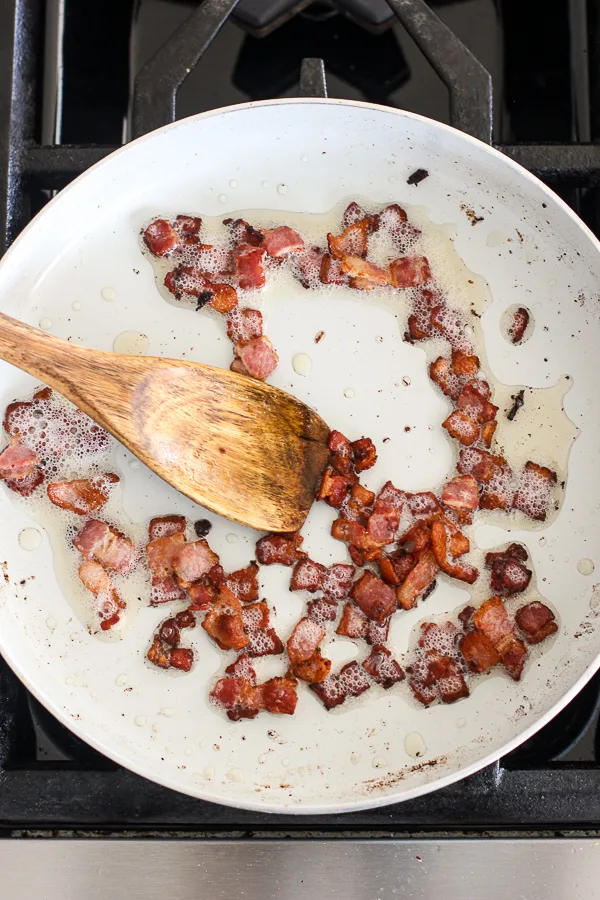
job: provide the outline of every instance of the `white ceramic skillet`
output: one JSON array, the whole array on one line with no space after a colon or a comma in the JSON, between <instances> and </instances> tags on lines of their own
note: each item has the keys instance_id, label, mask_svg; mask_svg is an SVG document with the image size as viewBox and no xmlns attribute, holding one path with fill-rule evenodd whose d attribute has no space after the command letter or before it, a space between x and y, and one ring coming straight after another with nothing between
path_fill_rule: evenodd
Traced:
<instances>
[{"instance_id":1,"label":"white ceramic skillet","mask_svg":"<svg viewBox=\"0 0 600 900\"><path fill-rule=\"evenodd\" d=\"M168 787L219 803L278 812L332 812L372 807L420 795L470 774L518 745L556 714L596 671L600 660L600 622L595 617L594 574L581 574L600 562L599 397L598 380L600 245L566 205L530 174L491 148L444 125L401 111L359 103L309 99L233 106L175 123L130 144L89 170L55 198L23 233L0 263L1 310L75 341L106 350L123 331L136 330L149 336L149 352L228 366L232 349L216 317L170 306L157 292L152 269L140 252L139 231L153 216L181 212L223 216L240 209L269 209L284 223L287 211L325 213L342 200L357 197L424 207L434 223L449 223L458 255L490 284L491 302L482 320L489 366L502 383L549 387L568 374L573 384L564 401L567 414L580 430L570 455L565 499L559 516L547 529L510 533L486 524L476 530L482 548L521 538L529 546L540 589L560 618L560 634L527 668L519 685L499 673L478 683L469 699L453 705L416 708L399 689L327 714L310 691L302 690L296 716L231 723L207 702L207 684L223 666L222 655L199 628L190 638L200 658L190 675L171 675L146 665L143 651L165 610L142 608L123 640L106 642L88 635L60 586L47 533L2 487L0 491L0 555L5 574L0 590L0 652L31 691L68 728L115 761ZM269 296L265 305L266 329L282 360L271 381L316 407L329 423L354 437L367 433L378 444L381 459L366 481L377 488L389 477L409 491L441 485L453 466L451 447L439 427L448 407L427 381L424 351L404 343L393 309L369 301L369 296L311 296L300 288L293 296ZM123 502L130 520L140 522L155 514L180 511L193 519L203 513L142 468L131 468L131 457L119 447L115 460L123 479ZM276 626L285 639L300 614L307 596L288 593L289 569L261 569L263 593L276 609ZM390 645L405 652L411 632L423 618L455 609L468 598L459 586L443 584L423 607L396 617ZM257 535L212 516L211 542L228 570L248 563ZM304 529L310 555L324 563L344 560L344 547L326 536L332 511L320 504ZM513 304L529 306L536 322L531 338L521 346L510 346L499 328L503 312ZM0 401L3 405L32 389L32 380L3 362L0 366ZM43 536L36 550L22 549L18 534L34 525ZM337 664L359 654L347 639L329 650ZM297 375L290 360L301 351L313 361L309 375ZM407 176L419 167L430 173L418 186L407 185ZM552 457L552 430L542 431L541 440ZM313 343L320 329L327 338Z\"/></svg>"}]
</instances>

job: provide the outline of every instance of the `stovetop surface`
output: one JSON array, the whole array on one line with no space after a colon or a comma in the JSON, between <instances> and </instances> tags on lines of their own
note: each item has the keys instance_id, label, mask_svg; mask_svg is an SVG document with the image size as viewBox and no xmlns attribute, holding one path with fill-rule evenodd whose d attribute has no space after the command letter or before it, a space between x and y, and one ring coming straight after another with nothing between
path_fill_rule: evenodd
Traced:
<instances>
[{"instance_id":1,"label":"stovetop surface","mask_svg":"<svg viewBox=\"0 0 600 900\"><path fill-rule=\"evenodd\" d=\"M123 141L170 120L169 97L173 92L150 60L172 34L195 62L199 40L208 48L175 95L177 118L247 100L292 96L311 88L310 78L298 88L303 59L324 59L329 96L380 103L417 112L486 135L486 109L460 114L461 85L450 92L435 68L448 75L442 46L432 55L422 34L409 35L385 0L340 0L336 3L307 3L300 0L242 0L229 15L233 0L205 0L199 12L214 21L184 33L197 4L164 0L110 0L90 5L71 0L4 0L0 5L0 237L5 247L55 191ZM600 822L600 676L596 676L552 722L500 762L462 782L408 803L347 815L295 817L234 810L195 800L150 783L114 764L65 729L27 691L0 658L0 834L29 834L38 829L101 833L180 832L227 835L282 832L385 835L449 830L562 832L574 829L597 830ZM600 10L594 0L560 0L544 5L507 0L432 0L431 7L491 75L494 101L493 141L540 175L600 234L600 145L593 144L600 136ZM148 115L142 92L167 99L165 103Z\"/></svg>"}]
</instances>

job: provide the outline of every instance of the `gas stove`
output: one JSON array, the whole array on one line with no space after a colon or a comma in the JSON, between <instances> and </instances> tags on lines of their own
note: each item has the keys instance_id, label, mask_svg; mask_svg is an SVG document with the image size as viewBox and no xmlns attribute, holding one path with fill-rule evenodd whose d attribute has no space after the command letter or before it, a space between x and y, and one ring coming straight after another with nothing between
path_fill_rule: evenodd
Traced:
<instances>
[{"instance_id":1,"label":"gas stove","mask_svg":"<svg viewBox=\"0 0 600 900\"><path fill-rule=\"evenodd\" d=\"M199 4L167 0L108 0L90 5L68 0L0 0L0 252L7 248L27 222L63 186L121 144L177 118L247 100L303 95L362 99L427 115L490 143L549 183L600 236L600 6L592 0L561 0L543 5L505 0L344 0L313 3L303 0L207 0ZM4 837L64 836L121 837L267 838L279 846L283 837L355 841L410 838L418 861L420 840L465 835L596 835L600 827L600 676L596 676L550 724L512 753L478 774L430 795L401 804L351 814L301 817L235 810L179 795L122 769L71 734L42 707L0 659L0 835Z\"/></svg>"}]
</instances>

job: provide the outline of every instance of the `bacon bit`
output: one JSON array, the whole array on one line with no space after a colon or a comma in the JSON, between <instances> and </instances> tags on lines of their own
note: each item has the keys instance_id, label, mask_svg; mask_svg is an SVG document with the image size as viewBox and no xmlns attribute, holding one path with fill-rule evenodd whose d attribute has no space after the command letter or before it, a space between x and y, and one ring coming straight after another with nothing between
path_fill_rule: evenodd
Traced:
<instances>
[{"instance_id":1,"label":"bacon bit","mask_svg":"<svg viewBox=\"0 0 600 900\"><path fill-rule=\"evenodd\" d=\"M460 410L454 410L441 425L443 426L454 439L458 440L463 446L469 446L478 440L480 432L479 426L470 417Z\"/></svg>"},{"instance_id":2,"label":"bacon bit","mask_svg":"<svg viewBox=\"0 0 600 900\"><path fill-rule=\"evenodd\" d=\"M175 560L180 551L185 544L185 537L183 533L176 532L153 540L146 545L146 563L153 575L159 578L172 574Z\"/></svg>"},{"instance_id":3,"label":"bacon bit","mask_svg":"<svg viewBox=\"0 0 600 900\"><path fill-rule=\"evenodd\" d=\"M431 516L426 519L419 520L410 528L399 537L399 543L403 552L409 552L415 557L430 546L431 542Z\"/></svg>"},{"instance_id":4,"label":"bacon bit","mask_svg":"<svg viewBox=\"0 0 600 900\"><path fill-rule=\"evenodd\" d=\"M457 467L460 474L467 475L472 475L479 484L484 484L490 482L492 478L506 467L506 460L502 457L493 455L484 450L473 448L466 450L461 450Z\"/></svg>"},{"instance_id":5,"label":"bacon bit","mask_svg":"<svg viewBox=\"0 0 600 900\"><path fill-rule=\"evenodd\" d=\"M172 566L180 584L185 588L208 573L210 569L219 562L219 557L211 549L206 540L202 539L197 541L183 544L173 559Z\"/></svg>"},{"instance_id":6,"label":"bacon bit","mask_svg":"<svg viewBox=\"0 0 600 900\"><path fill-rule=\"evenodd\" d=\"M324 565L315 562L308 557L297 562L293 571L290 583L290 591L304 590L313 593L321 589L326 570Z\"/></svg>"},{"instance_id":7,"label":"bacon bit","mask_svg":"<svg viewBox=\"0 0 600 900\"><path fill-rule=\"evenodd\" d=\"M469 690L462 673L460 666L456 661L446 657L445 660L445 671L443 677L438 677L436 685L439 696L442 702L447 703L452 703L462 698L469 696Z\"/></svg>"},{"instance_id":8,"label":"bacon bit","mask_svg":"<svg viewBox=\"0 0 600 900\"><path fill-rule=\"evenodd\" d=\"M279 358L270 340L265 335L240 342L235 345L234 352L240 359L247 372L250 376L264 381L274 370L278 364Z\"/></svg>"},{"instance_id":9,"label":"bacon bit","mask_svg":"<svg viewBox=\"0 0 600 900\"><path fill-rule=\"evenodd\" d=\"M525 635L526 641L531 644L537 644L558 630L555 620L555 616L550 609L539 601L533 601L517 610L516 615L516 624Z\"/></svg>"},{"instance_id":10,"label":"bacon bit","mask_svg":"<svg viewBox=\"0 0 600 900\"><path fill-rule=\"evenodd\" d=\"M377 460L377 455L375 446L370 438L363 437L351 443L351 447L354 460L354 468L357 473L367 470L374 466Z\"/></svg>"},{"instance_id":11,"label":"bacon bit","mask_svg":"<svg viewBox=\"0 0 600 900\"><path fill-rule=\"evenodd\" d=\"M0 478L16 481L22 480L32 474L34 469L40 461L39 457L31 450L22 443L18 436L12 436L9 444L0 454Z\"/></svg>"},{"instance_id":12,"label":"bacon bit","mask_svg":"<svg viewBox=\"0 0 600 900\"><path fill-rule=\"evenodd\" d=\"M227 317L227 334L232 343L236 344L262 336L263 332L263 317L261 311L248 307L242 309L238 309L230 313Z\"/></svg>"},{"instance_id":13,"label":"bacon bit","mask_svg":"<svg viewBox=\"0 0 600 900\"><path fill-rule=\"evenodd\" d=\"M441 500L443 504L450 508L460 512L464 510L473 510L477 509L479 504L478 489L477 483L472 475L457 476L444 485L441 496Z\"/></svg>"},{"instance_id":14,"label":"bacon bit","mask_svg":"<svg viewBox=\"0 0 600 900\"><path fill-rule=\"evenodd\" d=\"M508 329L508 333L512 343L517 344L521 341L530 319L529 313L526 308L521 307L517 309L513 315L512 322Z\"/></svg>"},{"instance_id":15,"label":"bacon bit","mask_svg":"<svg viewBox=\"0 0 600 900\"><path fill-rule=\"evenodd\" d=\"M238 374L250 377L249 372L238 357L235 357L230 366L230 370Z\"/></svg>"},{"instance_id":16,"label":"bacon bit","mask_svg":"<svg viewBox=\"0 0 600 900\"><path fill-rule=\"evenodd\" d=\"M347 520L347 519L340 518L332 522L331 533L334 538L341 540L351 545L350 548L351 555L356 565L363 565L365 561L372 561L378 559L382 554L382 548L372 540L364 527L360 523ZM352 555L353 548L361 552L358 554ZM356 562L354 556L360 557L362 561Z\"/></svg>"},{"instance_id":17,"label":"bacon bit","mask_svg":"<svg viewBox=\"0 0 600 900\"><path fill-rule=\"evenodd\" d=\"M452 531L449 539L448 546L450 554L453 558L459 557L469 552L470 548L470 542L468 538L459 531Z\"/></svg>"},{"instance_id":18,"label":"bacon bit","mask_svg":"<svg viewBox=\"0 0 600 900\"><path fill-rule=\"evenodd\" d=\"M272 257L280 258L304 249L304 241L298 233L288 226L281 226L264 231L263 242L263 246L268 254Z\"/></svg>"},{"instance_id":19,"label":"bacon bit","mask_svg":"<svg viewBox=\"0 0 600 900\"><path fill-rule=\"evenodd\" d=\"M452 370L456 375L470 377L476 376L480 368L480 361L477 356L467 354L460 350L453 350L452 355Z\"/></svg>"},{"instance_id":20,"label":"bacon bit","mask_svg":"<svg viewBox=\"0 0 600 900\"><path fill-rule=\"evenodd\" d=\"M330 673L322 683L311 684L310 689L315 692L327 710L329 710L343 703L346 698L346 693L338 675Z\"/></svg>"},{"instance_id":21,"label":"bacon bit","mask_svg":"<svg viewBox=\"0 0 600 900\"><path fill-rule=\"evenodd\" d=\"M325 571L322 583L322 590L325 595L338 601L344 599L349 595L355 571L355 566L348 564L339 563L331 566Z\"/></svg>"},{"instance_id":22,"label":"bacon bit","mask_svg":"<svg viewBox=\"0 0 600 900\"><path fill-rule=\"evenodd\" d=\"M185 533L186 527L186 520L184 516L174 515L166 515L168 516L156 517L150 520L148 531L150 542L162 537L168 537L174 534L181 533Z\"/></svg>"},{"instance_id":23,"label":"bacon bit","mask_svg":"<svg viewBox=\"0 0 600 900\"><path fill-rule=\"evenodd\" d=\"M257 680L257 676L250 659L247 655L241 654L235 661L226 667L225 673L234 677L244 678L254 685L256 685Z\"/></svg>"},{"instance_id":24,"label":"bacon bit","mask_svg":"<svg viewBox=\"0 0 600 900\"><path fill-rule=\"evenodd\" d=\"M211 282L203 271L198 268L187 265L178 265L167 273L164 280L164 284L168 291L179 300L183 297L192 297L196 299L198 309L213 299L214 293Z\"/></svg>"},{"instance_id":25,"label":"bacon bit","mask_svg":"<svg viewBox=\"0 0 600 900\"><path fill-rule=\"evenodd\" d=\"M262 601L242 608L242 618L245 632L250 640L245 649L247 654L254 657L279 654L283 652L283 645L278 635L270 625L270 612L266 602Z\"/></svg>"},{"instance_id":26,"label":"bacon bit","mask_svg":"<svg viewBox=\"0 0 600 900\"><path fill-rule=\"evenodd\" d=\"M485 559L486 567L491 568L490 584L492 591L496 594L510 594L522 592L528 587L532 576L532 571L523 565L523 555L527 560L527 551L519 545L513 543L504 552L488 553Z\"/></svg>"},{"instance_id":27,"label":"bacon bit","mask_svg":"<svg viewBox=\"0 0 600 900\"><path fill-rule=\"evenodd\" d=\"M347 207L343 215L342 222L344 230L350 226L355 224L365 218L366 214L365 212L356 202L352 201Z\"/></svg>"},{"instance_id":28,"label":"bacon bit","mask_svg":"<svg viewBox=\"0 0 600 900\"><path fill-rule=\"evenodd\" d=\"M391 543L395 539L400 521L400 514L397 510L382 503L378 502L368 520L368 533L374 542L383 546Z\"/></svg>"},{"instance_id":29,"label":"bacon bit","mask_svg":"<svg viewBox=\"0 0 600 900\"><path fill-rule=\"evenodd\" d=\"M230 312L237 306L238 302L237 293L233 287L224 283L211 282L210 289L213 293L212 299L208 301L209 305L218 312L225 314Z\"/></svg>"},{"instance_id":30,"label":"bacon bit","mask_svg":"<svg viewBox=\"0 0 600 900\"><path fill-rule=\"evenodd\" d=\"M262 565L269 565L278 564L292 567L297 560L307 556L306 552L299 549L304 538L297 532L288 534L269 534L259 540L256 545L256 555L258 562Z\"/></svg>"},{"instance_id":31,"label":"bacon bit","mask_svg":"<svg viewBox=\"0 0 600 900\"><path fill-rule=\"evenodd\" d=\"M416 560L411 553L407 553L402 550L400 550L388 557L382 557L378 561L381 576L385 582L395 587L403 583L416 564Z\"/></svg>"},{"instance_id":32,"label":"bacon bit","mask_svg":"<svg viewBox=\"0 0 600 900\"><path fill-rule=\"evenodd\" d=\"M458 408L464 411L473 419L481 424L492 421L495 417L499 408L480 395L472 383L465 385L457 401Z\"/></svg>"},{"instance_id":33,"label":"bacon bit","mask_svg":"<svg viewBox=\"0 0 600 900\"><path fill-rule=\"evenodd\" d=\"M293 666L293 675L300 680L311 683L319 683L323 682L330 672L332 663L329 659L323 657L318 648L310 659L299 663Z\"/></svg>"},{"instance_id":34,"label":"bacon bit","mask_svg":"<svg viewBox=\"0 0 600 900\"><path fill-rule=\"evenodd\" d=\"M370 682L366 673L355 659L341 667L339 674L339 682L346 695L359 696L371 687Z\"/></svg>"},{"instance_id":35,"label":"bacon bit","mask_svg":"<svg viewBox=\"0 0 600 900\"><path fill-rule=\"evenodd\" d=\"M383 581L370 572L365 572L361 578L353 586L351 595L362 611L370 618L380 623L391 614L396 605L396 597L393 589Z\"/></svg>"},{"instance_id":36,"label":"bacon bit","mask_svg":"<svg viewBox=\"0 0 600 900\"><path fill-rule=\"evenodd\" d=\"M167 255L179 246L180 242L180 238L169 222L163 219L158 219L151 223L145 230L143 234L143 239L145 244L152 254L158 257L162 257Z\"/></svg>"},{"instance_id":37,"label":"bacon bit","mask_svg":"<svg viewBox=\"0 0 600 900\"><path fill-rule=\"evenodd\" d=\"M463 635L460 639L458 647L469 669L473 672L480 674L488 671L500 662L500 656L494 646L485 633L477 629L475 629Z\"/></svg>"},{"instance_id":38,"label":"bacon bit","mask_svg":"<svg viewBox=\"0 0 600 900\"><path fill-rule=\"evenodd\" d=\"M411 571L401 586L396 589L397 600L401 607L407 610L416 607L418 600L435 581L435 577L439 569L435 556L431 550L426 550L421 555L416 565Z\"/></svg>"},{"instance_id":39,"label":"bacon bit","mask_svg":"<svg viewBox=\"0 0 600 900\"><path fill-rule=\"evenodd\" d=\"M123 573L130 569L135 557L135 549L131 541L118 532L99 520L90 519L73 539L73 543L77 550L88 560L95 560L110 570Z\"/></svg>"},{"instance_id":40,"label":"bacon bit","mask_svg":"<svg viewBox=\"0 0 600 900\"><path fill-rule=\"evenodd\" d=\"M117 475L109 473L87 479L79 479L67 482L51 483L47 488L48 497L53 504L63 509L69 510L79 515L86 515L97 509L101 508L107 501L110 494L111 486L120 481Z\"/></svg>"},{"instance_id":41,"label":"bacon bit","mask_svg":"<svg viewBox=\"0 0 600 900\"><path fill-rule=\"evenodd\" d=\"M340 432L334 429L330 433L328 441L328 449L336 456L351 459L352 455L352 448L349 440Z\"/></svg>"},{"instance_id":42,"label":"bacon bit","mask_svg":"<svg viewBox=\"0 0 600 900\"><path fill-rule=\"evenodd\" d=\"M370 620L367 623L365 638L366 642L371 645L382 644L388 639L391 620L391 616L380 623Z\"/></svg>"},{"instance_id":43,"label":"bacon bit","mask_svg":"<svg viewBox=\"0 0 600 900\"><path fill-rule=\"evenodd\" d=\"M262 246L264 237L264 233L250 225L244 220L240 218L234 220L230 218L223 221L223 224L228 225L234 241L237 245L244 244L256 247Z\"/></svg>"},{"instance_id":44,"label":"bacon bit","mask_svg":"<svg viewBox=\"0 0 600 900\"><path fill-rule=\"evenodd\" d=\"M339 623L336 632L339 635L348 637L352 639L358 639L365 636L368 621L367 617L357 605L352 602L348 602L345 606Z\"/></svg>"},{"instance_id":45,"label":"bacon bit","mask_svg":"<svg viewBox=\"0 0 600 900\"><path fill-rule=\"evenodd\" d=\"M500 656L504 666L514 680L519 680L521 675L527 652L524 644L516 638L506 610L500 597L495 597L483 603L474 614L473 619L474 626L484 632L496 649Z\"/></svg>"},{"instance_id":46,"label":"bacon bit","mask_svg":"<svg viewBox=\"0 0 600 900\"><path fill-rule=\"evenodd\" d=\"M318 598L307 603L307 617L321 625L334 621L337 615L337 601L323 598Z\"/></svg>"},{"instance_id":47,"label":"bacon bit","mask_svg":"<svg viewBox=\"0 0 600 900\"><path fill-rule=\"evenodd\" d=\"M426 257L413 256L415 257L403 257L391 262L389 266L390 279L393 286L397 288L404 288L415 287L426 283L431 280L432 276L428 261Z\"/></svg>"},{"instance_id":48,"label":"bacon bit","mask_svg":"<svg viewBox=\"0 0 600 900\"><path fill-rule=\"evenodd\" d=\"M432 381L439 387L443 394L456 401L462 389L462 384L461 380L453 370L448 359L440 356L430 365L429 374Z\"/></svg>"},{"instance_id":49,"label":"bacon bit","mask_svg":"<svg viewBox=\"0 0 600 900\"><path fill-rule=\"evenodd\" d=\"M407 180L407 184L412 185L417 185L429 176L429 172L425 169L419 168L412 173Z\"/></svg>"},{"instance_id":50,"label":"bacon bit","mask_svg":"<svg viewBox=\"0 0 600 900\"><path fill-rule=\"evenodd\" d=\"M450 562L448 554L448 530L446 524L442 521L437 520L432 523L431 528L431 536L432 546L435 557L440 569L452 577L473 585L479 574L478 570L471 566L464 563Z\"/></svg>"},{"instance_id":51,"label":"bacon bit","mask_svg":"<svg viewBox=\"0 0 600 900\"><path fill-rule=\"evenodd\" d=\"M413 314L408 317L408 332L404 339L410 342L425 340L431 337L432 333L429 321L418 315Z\"/></svg>"},{"instance_id":52,"label":"bacon bit","mask_svg":"<svg viewBox=\"0 0 600 900\"><path fill-rule=\"evenodd\" d=\"M251 719L255 717L263 706L263 697L261 689L252 684L250 680L242 677L229 677L218 680L210 694L211 698L220 706L226 710L228 718L233 721L238 721L242 718Z\"/></svg>"},{"instance_id":53,"label":"bacon bit","mask_svg":"<svg viewBox=\"0 0 600 900\"><path fill-rule=\"evenodd\" d=\"M365 257L367 252L367 238L368 234L375 230L374 226L373 217L366 217L358 222L345 228L341 235L338 236L328 233L327 237L329 252L336 259L342 260L348 256Z\"/></svg>"},{"instance_id":54,"label":"bacon bit","mask_svg":"<svg viewBox=\"0 0 600 900\"><path fill-rule=\"evenodd\" d=\"M553 498L554 489L557 479L556 473L548 468L537 464L531 461L527 461L519 481L518 489L513 498L513 508L519 510L529 517L539 521L544 521Z\"/></svg>"},{"instance_id":55,"label":"bacon bit","mask_svg":"<svg viewBox=\"0 0 600 900\"><path fill-rule=\"evenodd\" d=\"M412 677L409 681L409 685L416 699L425 706L427 706L437 699L437 694L434 687L425 684L420 680Z\"/></svg>"},{"instance_id":56,"label":"bacon bit","mask_svg":"<svg viewBox=\"0 0 600 900\"><path fill-rule=\"evenodd\" d=\"M394 243L399 249L404 250L408 240L419 235L420 231L413 226L408 224L406 212L397 204L390 204L379 215L379 227L389 233Z\"/></svg>"},{"instance_id":57,"label":"bacon bit","mask_svg":"<svg viewBox=\"0 0 600 900\"><path fill-rule=\"evenodd\" d=\"M352 486L350 497L343 505L343 510L342 515L346 518L358 522L362 525L366 526L373 502L375 498L375 494L365 488L359 482ZM346 476L346 481L348 480L348 476Z\"/></svg>"},{"instance_id":58,"label":"bacon bit","mask_svg":"<svg viewBox=\"0 0 600 900\"><path fill-rule=\"evenodd\" d=\"M325 331L319 331L315 337L314 341L317 345L320 342L325 335Z\"/></svg>"},{"instance_id":59,"label":"bacon bit","mask_svg":"<svg viewBox=\"0 0 600 900\"><path fill-rule=\"evenodd\" d=\"M235 259L235 268L239 286L243 290L257 289L263 287L266 279L264 267L265 250L259 247L252 246L248 244L242 244L236 250L234 255Z\"/></svg>"},{"instance_id":60,"label":"bacon bit","mask_svg":"<svg viewBox=\"0 0 600 900\"><path fill-rule=\"evenodd\" d=\"M107 631L120 620L120 613L126 605L113 586L108 574L99 562L86 560L80 566L78 572L80 580L84 585L98 600L97 611L100 621L101 630Z\"/></svg>"},{"instance_id":61,"label":"bacon bit","mask_svg":"<svg viewBox=\"0 0 600 900\"><path fill-rule=\"evenodd\" d=\"M305 662L311 658L315 652L319 644L325 635L325 628L312 619L306 618L302 618L296 624L292 633L287 642L287 651L290 661L293 666L298 663Z\"/></svg>"},{"instance_id":62,"label":"bacon bit","mask_svg":"<svg viewBox=\"0 0 600 900\"><path fill-rule=\"evenodd\" d=\"M490 448L491 446L494 434L497 427L497 421L492 421L484 424L481 429L481 440L486 448Z\"/></svg>"},{"instance_id":63,"label":"bacon bit","mask_svg":"<svg viewBox=\"0 0 600 900\"><path fill-rule=\"evenodd\" d=\"M175 648L171 651L170 658L170 667L178 669L185 672L189 672L191 670L194 658L192 649L187 648Z\"/></svg>"},{"instance_id":64,"label":"bacon bit","mask_svg":"<svg viewBox=\"0 0 600 900\"><path fill-rule=\"evenodd\" d=\"M320 275L320 270L323 254L321 250L313 247L293 255L293 263L292 270L294 275L300 282L305 289L315 288L318 284Z\"/></svg>"},{"instance_id":65,"label":"bacon bit","mask_svg":"<svg viewBox=\"0 0 600 900\"><path fill-rule=\"evenodd\" d=\"M35 467L30 474L25 477L17 479L12 478L4 480L8 488L24 497L29 497L44 480L45 476L43 471L40 467Z\"/></svg>"},{"instance_id":66,"label":"bacon bit","mask_svg":"<svg viewBox=\"0 0 600 900\"><path fill-rule=\"evenodd\" d=\"M340 508L346 498L348 491L348 485L346 480L343 476L335 474L331 468L326 468L323 474L321 482L316 496L318 500L325 500L331 506L335 508Z\"/></svg>"},{"instance_id":67,"label":"bacon bit","mask_svg":"<svg viewBox=\"0 0 600 900\"><path fill-rule=\"evenodd\" d=\"M271 679L260 686L263 706L266 711L275 714L282 714L293 715L297 702L296 688L297 684L296 680L288 677L280 677Z\"/></svg>"},{"instance_id":68,"label":"bacon bit","mask_svg":"<svg viewBox=\"0 0 600 900\"><path fill-rule=\"evenodd\" d=\"M215 641L222 650L234 649L238 650L248 645L249 639L245 632L240 601L235 596L228 588L222 587L215 602L214 606L210 609L202 623L202 627Z\"/></svg>"},{"instance_id":69,"label":"bacon bit","mask_svg":"<svg viewBox=\"0 0 600 900\"><path fill-rule=\"evenodd\" d=\"M391 481L387 481L377 495L376 502L384 504L389 507L396 509L401 515L406 499L406 494L402 490L395 488Z\"/></svg>"},{"instance_id":70,"label":"bacon bit","mask_svg":"<svg viewBox=\"0 0 600 900\"><path fill-rule=\"evenodd\" d=\"M206 584L203 580L190 586L187 591L192 602L190 606L190 610L205 610L211 607L217 595L217 591L212 585ZM185 596L185 593L173 579L175 585Z\"/></svg>"},{"instance_id":71,"label":"bacon bit","mask_svg":"<svg viewBox=\"0 0 600 900\"><path fill-rule=\"evenodd\" d=\"M513 636L501 652L502 662L511 677L516 681L520 680L527 654L526 646L518 639Z\"/></svg>"},{"instance_id":72,"label":"bacon bit","mask_svg":"<svg viewBox=\"0 0 600 900\"><path fill-rule=\"evenodd\" d=\"M389 276L387 271L376 265L358 256L345 256L342 260L341 265L341 269L343 273L349 276L351 287L364 290L370 290L377 286L385 285L389 283Z\"/></svg>"},{"instance_id":73,"label":"bacon bit","mask_svg":"<svg viewBox=\"0 0 600 900\"><path fill-rule=\"evenodd\" d=\"M436 497L432 492L420 492L412 494L406 494L408 506L412 515L416 517L431 516L440 511L440 507Z\"/></svg>"},{"instance_id":74,"label":"bacon bit","mask_svg":"<svg viewBox=\"0 0 600 900\"><path fill-rule=\"evenodd\" d=\"M162 643L158 635L154 635L153 642L146 655L148 660L155 666L166 669L170 667L171 648L170 648Z\"/></svg>"},{"instance_id":75,"label":"bacon bit","mask_svg":"<svg viewBox=\"0 0 600 900\"><path fill-rule=\"evenodd\" d=\"M258 573L258 566L256 562L252 561L247 567L235 571L227 576L225 582L226 587L243 603L252 603L258 600L259 596Z\"/></svg>"}]
</instances>

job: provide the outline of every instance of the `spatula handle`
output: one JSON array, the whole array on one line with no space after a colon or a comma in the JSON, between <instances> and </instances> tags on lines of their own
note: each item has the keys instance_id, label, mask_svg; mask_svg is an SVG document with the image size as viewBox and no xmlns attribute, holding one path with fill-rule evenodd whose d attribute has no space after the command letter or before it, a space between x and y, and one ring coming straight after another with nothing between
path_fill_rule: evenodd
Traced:
<instances>
[{"instance_id":1,"label":"spatula handle","mask_svg":"<svg viewBox=\"0 0 600 900\"><path fill-rule=\"evenodd\" d=\"M9 316L0 313L0 358L14 365L60 390L66 378L72 384L74 374L81 363L78 355L79 348L69 342L47 334Z\"/></svg>"}]
</instances>

